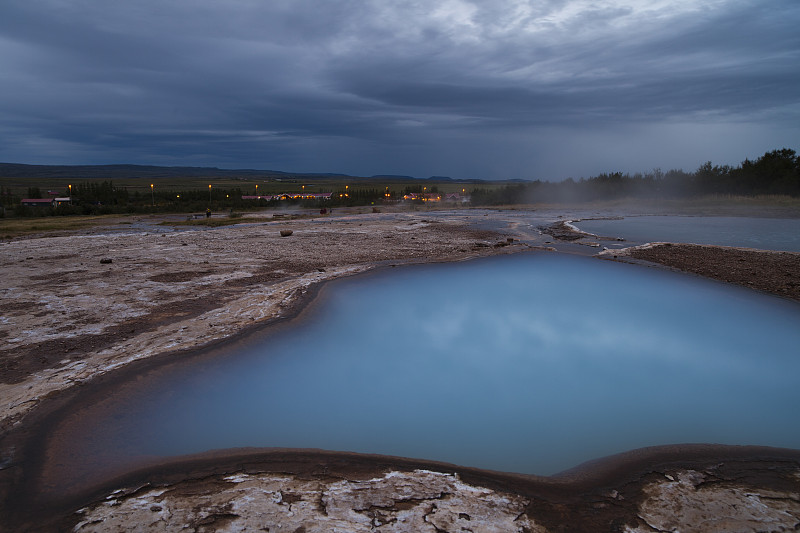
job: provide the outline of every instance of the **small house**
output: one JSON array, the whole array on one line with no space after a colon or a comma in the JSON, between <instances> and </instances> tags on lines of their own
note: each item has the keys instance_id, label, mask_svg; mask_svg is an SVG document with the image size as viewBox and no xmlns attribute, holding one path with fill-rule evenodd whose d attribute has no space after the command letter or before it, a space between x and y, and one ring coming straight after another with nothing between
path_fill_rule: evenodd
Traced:
<instances>
[{"instance_id":1,"label":"small house","mask_svg":"<svg viewBox=\"0 0 800 533\"><path fill-rule=\"evenodd\" d=\"M25 206L34 207L52 207L56 204L54 199L21 199L21 205Z\"/></svg>"}]
</instances>

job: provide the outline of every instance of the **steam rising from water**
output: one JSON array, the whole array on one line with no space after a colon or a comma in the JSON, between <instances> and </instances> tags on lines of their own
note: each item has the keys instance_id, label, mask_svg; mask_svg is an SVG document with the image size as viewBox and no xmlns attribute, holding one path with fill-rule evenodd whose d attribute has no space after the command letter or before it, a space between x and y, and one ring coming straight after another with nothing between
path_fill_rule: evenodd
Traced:
<instances>
[{"instance_id":1,"label":"steam rising from water","mask_svg":"<svg viewBox=\"0 0 800 533\"><path fill-rule=\"evenodd\" d=\"M87 432L94 444L120 455L175 455L236 446L312 447L433 459L498 470L549 475L598 457L648 445L693 442L767 445L800 448L800 427L795 423L800 391L797 387L800 305L680 275L588 259L550 255L529 255L395 270L338 282L327 288L322 301L298 326L282 329L242 353L160 372L142 381L128 397L111 399L121 406Z\"/></svg>"},{"instance_id":2,"label":"steam rising from water","mask_svg":"<svg viewBox=\"0 0 800 533\"><path fill-rule=\"evenodd\" d=\"M800 252L800 219L787 219L731 217L645 216L639 216L613 220L583 220L575 223L580 230L604 236L622 237L635 243L660 241L673 242L685 242L726 246L741 246L760 249Z\"/></svg>"}]
</instances>

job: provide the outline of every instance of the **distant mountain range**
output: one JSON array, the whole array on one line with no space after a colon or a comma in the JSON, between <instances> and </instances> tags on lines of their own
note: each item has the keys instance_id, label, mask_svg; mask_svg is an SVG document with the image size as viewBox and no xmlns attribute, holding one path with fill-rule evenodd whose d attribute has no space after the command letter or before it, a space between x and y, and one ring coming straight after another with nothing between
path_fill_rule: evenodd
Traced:
<instances>
[{"instance_id":1,"label":"distant mountain range","mask_svg":"<svg viewBox=\"0 0 800 533\"><path fill-rule=\"evenodd\" d=\"M183 177L289 179L300 178L306 180L318 178L327 179L344 179L356 181L428 181L441 182L446 181L464 183L479 183L486 181L477 179L459 180L443 176L435 176L428 178L416 178L411 176L391 175L378 175L366 177L332 173L293 173L271 170L241 169L222 169L214 167L170 167L126 164L106 165L34 165L10 163L0 163L0 177L31 178L119 179L145 178L150 179Z\"/></svg>"}]
</instances>

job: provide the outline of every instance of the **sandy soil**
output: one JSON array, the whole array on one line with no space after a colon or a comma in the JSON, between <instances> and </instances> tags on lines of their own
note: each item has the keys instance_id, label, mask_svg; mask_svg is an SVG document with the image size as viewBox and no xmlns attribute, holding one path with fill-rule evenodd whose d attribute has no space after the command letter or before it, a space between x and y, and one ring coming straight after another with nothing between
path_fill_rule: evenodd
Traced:
<instances>
[{"instance_id":1,"label":"sandy soil","mask_svg":"<svg viewBox=\"0 0 800 533\"><path fill-rule=\"evenodd\" d=\"M622 260L629 258L646 261L706 277L744 286L790 299L800 301L800 253L768 251L716 246L704 246L689 244L654 243L649 245L628 248L623 250L603 252L603 256Z\"/></svg>"},{"instance_id":2,"label":"sandy soil","mask_svg":"<svg viewBox=\"0 0 800 533\"><path fill-rule=\"evenodd\" d=\"M275 221L262 218L249 225L171 232L144 218L135 232L95 230L89 233L14 240L0 243L0 402L0 515L8 518L0 530L107 531L239 530L286 531L623 531L793 531L800 525L800 451L727 447L686 447L634 452L556 479L477 471L456 466L394 458L320 452L230 452L171 463L131 474L87 493L64 494L54 500L39 500L42 480L37 478L37 462L44 451L24 448L31 434L46 434L48 407L106 375L120 375L143 361L167 361L294 313L320 282L385 265L415 262L455 260L516 251L561 240L590 255L603 246L582 235L576 238L567 224L551 225L545 235L513 220L498 233L469 226L480 215L465 213L441 218L425 212L371 213ZM797 298L798 255L680 245L612 251L618 260L648 261ZM289 229L293 234L282 238L279 231Z\"/></svg>"}]
</instances>

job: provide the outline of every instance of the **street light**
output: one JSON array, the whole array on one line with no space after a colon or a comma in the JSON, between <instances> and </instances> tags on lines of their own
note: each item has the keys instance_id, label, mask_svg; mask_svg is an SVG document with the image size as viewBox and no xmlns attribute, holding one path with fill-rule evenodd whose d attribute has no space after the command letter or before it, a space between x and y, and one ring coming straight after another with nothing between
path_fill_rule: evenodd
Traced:
<instances>
[{"instance_id":1,"label":"street light","mask_svg":"<svg viewBox=\"0 0 800 533\"><path fill-rule=\"evenodd\" d=\"M211 202L211 196L212 186L213 185L209 184L209 205Z\"/></svg>"},{"instance_id":2,"label":"street light","mask_svg":"<svg viewBox=\"0 0 800 533\"><path fill-rule=\"evenodd\" d=\"M154 200L154 184L151 183L150 185L151 187L151 191L152 203L153 207L155 205Z\"/></svg>"}]
</instances>

